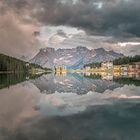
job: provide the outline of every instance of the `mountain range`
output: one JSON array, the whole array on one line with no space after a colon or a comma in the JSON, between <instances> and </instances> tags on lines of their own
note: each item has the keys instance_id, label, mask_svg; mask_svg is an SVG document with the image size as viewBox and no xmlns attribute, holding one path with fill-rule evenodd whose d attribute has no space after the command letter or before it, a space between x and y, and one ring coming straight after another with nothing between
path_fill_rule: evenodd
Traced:
<instances>
[{"instance_id":1,"label":"mountain range","mask_svg":"<svg viewBox=\"0 0 140 140\"><path fill-rule=\"evenodd\" d=\"M67 68L72 69L79 69L83 67L86 64L98 62L111 61L117 58L125 56L123 54L117 53L112 50L110 51L106 51L106 50L102 48L94 49L89 49L85 47L81 46L77 46L79 47L68 49L62 49L60 48L56 50L53 48L46 48L40 49L40 51L29 61L32 63L38 64L42 66L43 67L53 68L54 66L63 65L67 66Z\"/></svg>"}]
</instances>

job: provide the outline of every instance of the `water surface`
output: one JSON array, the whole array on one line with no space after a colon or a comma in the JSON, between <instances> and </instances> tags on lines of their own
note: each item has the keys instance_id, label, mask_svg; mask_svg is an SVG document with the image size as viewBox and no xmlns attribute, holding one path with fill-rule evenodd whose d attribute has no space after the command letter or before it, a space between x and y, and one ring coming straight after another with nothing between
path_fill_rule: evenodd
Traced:
<instances>
[{"instance_id":1,"label":"water surface","mask_svg":"<svg viewBox=\"0 0 140 140\"><path fill-rule=\"evenodd\" d=\"M5 75L0 75L0 140L139 140L140 138L139 129L140 131L140 85L139 76L127 77L113 77L110 75L106 78L99 75L70 73L69 74L57 76L52 74L43 75L39 77L35 77L31 79L25 76Z\"/></svg>"}]
</instances>

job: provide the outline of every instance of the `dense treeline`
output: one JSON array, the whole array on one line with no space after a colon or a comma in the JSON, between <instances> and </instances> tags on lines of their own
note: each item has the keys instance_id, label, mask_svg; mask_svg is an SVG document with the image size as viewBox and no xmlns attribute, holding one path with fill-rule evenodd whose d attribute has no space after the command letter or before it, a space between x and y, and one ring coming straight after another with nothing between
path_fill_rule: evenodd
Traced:
<instances>
[{"instance_id":1,"label":"dense treeline","mask_svg":"<svg viewBox=\"0 0 140 140\"><path fill-rule=\"evenodd\" d=\"M14 72L19 71L25 71L26 69L26 63L25 62L12 57L2 54L0 54L0 71L9 71L10 73L10 71Z\"/></svg>"},{"instance_id":2,"label":"dense treeline","mask_svg":"<svg viewBox=\"0 0 140 140\"><path fill-rule=\"evenodd\" d=\"M135 62L140 62L140 55L137 55L133 57L127 56L129 57L123 57L113 60L113 64L116 65L130 64L134 63ZM84 65L84 68L88 66L88 67L92 68L96 68L97 66L97 68L101 67L101 63L92 63Z\"/></svg>"},{"instance_id":3,"label":"dense treeline","mask_svg":"<svg viewBox=\"0 0 140 140\"><path fill-rule=\"evenodd\" d=\"M0 71L5 72L27 72L32 68L41 68L42 70L42 67L36 64L29 64L26 62L13 57L8 56L3 54L0 54Z\"/></svg>"},{"instance_id":4,"label":"dense treeline","mask_svg":"<svg viewBox=\"0 0 140 140\"><path fill-rule=\"evenodd\" d=\"M101 67L101 63L92 63L84 65L84 69L86 67L94 68L98 67L97 68Z\"/></svg>"},{"instance_id":5,"label":"dense treeline","mask_svg":"<svg viewBox=\"0 0 140 140\"><path fill-rule=\"evenodd\" d=\"M7 87L11 86L9 85L14 85L18 83L22 82L28 79L33 79L38 77L41 76L42 73L35 75L37 74L32 71L43 70L45 73L44 69L47 72L51 70L47 68L42 68L42 67L36 64L29 63L15 58L13 57L8 56L3 54L0 54L0 89Z\"/></svg>"},{"instance_id":6,"label":"dense treeline","mask_svg":"<svg viewBox=\"0 0 140 140\"><path fill-rule=\"evenodd\" d=\"M114 60L113 63L115 65L129 64L136 62L140 62L140 55L135 55L137 56L131 57L127 56L129 57L125 57L119 58Z\"/></svg>"}]
</instances>

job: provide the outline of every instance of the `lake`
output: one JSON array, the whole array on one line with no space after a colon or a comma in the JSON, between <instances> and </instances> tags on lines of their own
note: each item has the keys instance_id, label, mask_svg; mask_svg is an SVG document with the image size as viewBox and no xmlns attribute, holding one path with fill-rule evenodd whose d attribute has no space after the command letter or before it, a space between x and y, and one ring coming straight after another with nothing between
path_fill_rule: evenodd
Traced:
<instances>
[{"instance_id":1,"label":"lake","mask_svg":"<svg viewBox=\"0 0 140 140\"><path fill-rule=\"evenodd\" d=\"M32 77L18 74L0 74L0 140L140 140L140 135L139 131L140 129L140 74L127 74L116 77L110 74L103 75L88 73L65 73L63 74L49 74Z\"/></svg>"}]
</instances>

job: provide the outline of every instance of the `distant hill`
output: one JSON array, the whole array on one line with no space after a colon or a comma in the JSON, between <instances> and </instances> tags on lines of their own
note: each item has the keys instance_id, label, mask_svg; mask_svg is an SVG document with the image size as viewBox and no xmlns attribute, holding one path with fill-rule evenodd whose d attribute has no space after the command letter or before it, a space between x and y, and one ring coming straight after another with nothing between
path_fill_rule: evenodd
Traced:
<instances>
[{"instance_id":1,"label":"distant hill","mask_svg":"<svg viewBox=\"0 0 140 140\"><path fill-rule=\"evenodd\" d=\"M34 63L42 66L43 67L47 67L52 68L57 65L64 65L68 67L69 68L73 69L77 69L81 68L86 64L98 62L109 61L111 61L117 58L123 57L125 55L118 53L117 53L113 51L106 51L105 49L101 48L95 49L91 49L91 50L85 47L79 46L80 47L69 49L59 49L55 50L54 48L47 48L41 49L38 53L34 58L29 61L32 63Z\"/></svg>"}]
</instances>

